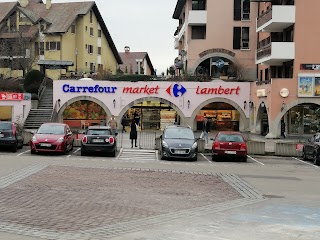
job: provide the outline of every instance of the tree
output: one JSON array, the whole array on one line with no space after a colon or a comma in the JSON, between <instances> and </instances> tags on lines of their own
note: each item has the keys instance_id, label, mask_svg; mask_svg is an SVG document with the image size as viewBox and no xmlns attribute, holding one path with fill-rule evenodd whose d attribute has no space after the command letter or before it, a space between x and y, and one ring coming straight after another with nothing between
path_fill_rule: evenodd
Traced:
<instances>
[{"instance_id":1,"label":"tree","mask_svg":"<svg viewBox=\"0 0 320 240\"><path fill-rule=\"evenodd\" d=\"M33 46L33 37L28 36L26 32L22 30L20 31L12 32L11 35L14 35L14 38L4 38L0 39L0 52L2 57L1 62L2 67L9 68L10 70L6 75L7 77L11 76L11 70L21 70L24 77L27 72L31 70L34 65L35 67L37 56L36 52Z\"/></svg>"},{"instance_id":2,"label":"tree","mask_svg":"<svg viewBox=\"0 0 320 240\"><path fill-rule=\"evenodd\" d=\"M228 75L236 80L240 81L244 81L247 76L247 69L244 65L237 61L234 61L230 66L228 72L229 72Z\"/></svg>"},{"instance_id":3,"label":"tree","mask_svg":"<svg viewBox=\"0 0 320 240\"><path fill-rule=\"evenodd\" d=\"M44 78L44 76L40 71L36 70L32 70L27 73L27 74L24 81L24 88L26 92L33 93L38 93L39 86L40 86Z\"/></svg>"}]
</instances>

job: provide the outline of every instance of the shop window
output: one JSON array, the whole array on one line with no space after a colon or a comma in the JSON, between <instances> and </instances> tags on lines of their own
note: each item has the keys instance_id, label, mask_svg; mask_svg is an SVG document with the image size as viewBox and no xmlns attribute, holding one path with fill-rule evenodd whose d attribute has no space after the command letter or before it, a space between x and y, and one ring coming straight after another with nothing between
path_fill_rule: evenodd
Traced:
<instances>
[{"instance_id":1,"label":"shop window","mask_svg":"<svg viewBox=\"0 0 320 240\"><path fill-rule=\"evenodd\" d=\"M206 26L192 26L192 34L191 38L194 39L206 39Z\"/></svg>"}]
</instances>

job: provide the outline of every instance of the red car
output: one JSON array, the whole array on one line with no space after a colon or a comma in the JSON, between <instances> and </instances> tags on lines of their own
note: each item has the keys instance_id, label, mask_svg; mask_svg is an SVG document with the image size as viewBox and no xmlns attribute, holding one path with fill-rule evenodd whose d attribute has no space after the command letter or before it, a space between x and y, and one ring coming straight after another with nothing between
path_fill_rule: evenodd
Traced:
<instances>
[{"instance_id":1,"label":"red car","mask_svg":"<svg viewBox=\"0 0 320 240\"><path fill-rule=\"evenodd\" d=\"M212 160L218 160L219 157L227 158L240 159L244 162L248 161L247 160L247 148L246 141L244 137L241 133L237 132L219 132L214 139L214 141L212 147Z\"/></svg>"},{"instance_id":2,"label":"red car","mask_svg":"<svg viewBox=\"0 0 320 240\"><path fill-rule=\"evenodd\" d=\"M66 154L68 152L73 150L74 137L72 132L67 124L57 123L43 123L40 127L34 134L30 142L31 154L35 154L37 152L57 152Z\"/></svg>"}]
</instances>

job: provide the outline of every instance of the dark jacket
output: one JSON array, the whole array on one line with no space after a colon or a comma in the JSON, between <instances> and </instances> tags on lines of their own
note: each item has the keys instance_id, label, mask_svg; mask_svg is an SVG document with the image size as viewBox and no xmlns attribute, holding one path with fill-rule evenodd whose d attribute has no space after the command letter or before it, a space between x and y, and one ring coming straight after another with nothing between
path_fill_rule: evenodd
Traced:
<instances>
[{"instance_id":1,"label":"dark jacket","mask_svg":"<svg viewBox=\"0 0 320 240\"><path fill-rule=\"evenodd\" d=\"M211 128L211 125L209 121L205 122L207 123L203 122L203 126L202 131L210 132Z\"/></svg>"},{"instance_id":2,"label":"dark jacket","mask_svg":"<svg viewBox=\"0 0 320 240\"><path fill-rule=\"evenodd\" d=\"M131 126L130 135L130 139L137 139L137 126L135 122L133 122L132 124L131 122L130 128Z\"/></svg>"}]
</instances>

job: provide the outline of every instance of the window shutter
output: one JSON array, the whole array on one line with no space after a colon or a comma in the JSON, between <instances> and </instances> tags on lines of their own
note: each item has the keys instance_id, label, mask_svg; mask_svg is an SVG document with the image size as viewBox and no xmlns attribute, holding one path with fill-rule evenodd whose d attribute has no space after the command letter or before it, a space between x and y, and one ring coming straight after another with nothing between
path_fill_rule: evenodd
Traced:
<instances>
[{"instance_id":1,"label":"window shutter","mask_svg":"<svg viewBox=\"0 0 320 240\"><path fill-rule=\"evenodd\" d=\"M237 21L241 21L241 0L234 0L234 20Z\"/></svg>"},{"instance_id":2,"label":"window shutter","mask_svg":"<svg viewBox=\"0 0 320 240\"><path fill-rule=\"evenodd\" d=\"M241 47L241 27L234 27L233 40L233 49L240 49Z\"/></svg>"},{"instance_id":3,"label":"window shutter","mask_svg":"<svg viewBox=\"0 0 320 240\"><path fill-rule=\"evenodd\" d=\"M61 50L61 43L59 42L57 42L57 50Z\"/></svg>"},{"instance_id":4,"label":"window shutter","mask_svg":"<svg viewBox=\"0 0 320 240\"><path fill-rule=\"evenodd\" d=\"M49 42L46 42L46 51L50 50L49 49Z\"/></svg>"}]
</instances>

